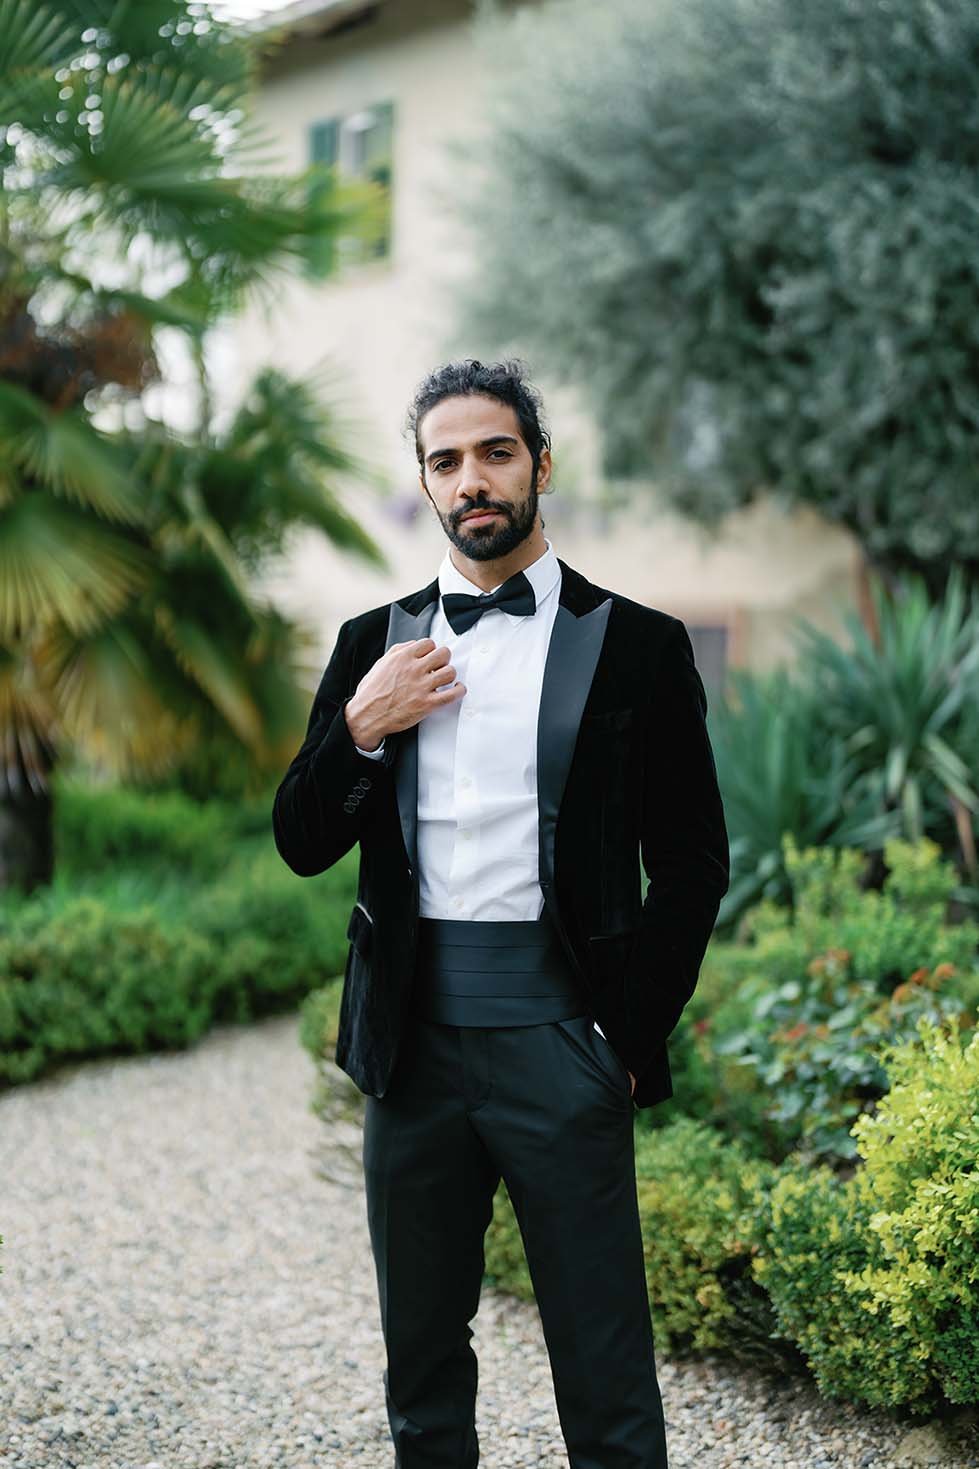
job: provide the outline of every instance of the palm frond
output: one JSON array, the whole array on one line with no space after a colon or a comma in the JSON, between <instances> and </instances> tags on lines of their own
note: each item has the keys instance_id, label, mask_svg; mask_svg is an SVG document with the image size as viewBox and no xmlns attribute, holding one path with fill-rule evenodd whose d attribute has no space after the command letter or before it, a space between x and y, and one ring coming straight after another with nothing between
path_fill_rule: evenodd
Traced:
<instances>
[{"instance_id":1,"label":"palm frond","mask_svg":"<svg viewBox=\"0 0 979 1469\"><path fill-rule=\"evenodd\" d=\"M136 526L144 521L144 513L137 484L124 473L111 443L98 431L83 412L56 413L33 394L13 384L0 382L0 429L8 460L55 494L69 499L107 519Z\"/></svg>"},{"instance_id":2,"label":"palm frond","mask_svg":"<svg viewBox=\"0 0 979 1469\"><path fill-rule=\"evenodd\" d=\"M137 616L128 614L106 621L92 632L77 634L64 625L54 625L39 643L36 658L45 682L53 691L65 737L95 766L123 776L140 771L164 772L178 754L193 746L193 727L187 716L186 700L181 700L159 652Z\"/></svg>"},{"instance_id":3,"label":"palm frond","mask_svg":"<svg viewBox=\"0 0 979 1469\"><path fill-rule=\"evenodd\" d=\"M198 684L224 716L231 727L247 745L256 745L261 742L262 727L260 714L234 655L221 646L219 639L203 623L170 605L161 603L155 608L158 625L180 665Z\"/></svg>"},{"instance_id":4,"label":"palm frond","mask_svg":"<svg viewBox=\"0 0 979 1469\"><path fill-rule=\"evenodd\" d=\"M10 643L59 619L76 632L90 629L115 612L147 581L151 564L147 551L72 506L37 492L29 492L0 510L0 640Z\"/></svg>"},{"instance_id":5,"label":"palm frond","mask_svg":"<svg viewBox=\"0 0 979 1469\"><path fill-rule=\"evenodd\" d=\"M185 482L182 488L182 501L187 512L189 529L209 552L238 597L242 609L251 610L251 596L245 571L240 563L233 547L222 529L208 512L198 484Z\"/></svg>"},{"instance_id":6,"label":"palm frond","mask_svg":"<svg viewBox=\"0 0 979 1469\"><path fill-rule=\"evenodd\" d=\"M165 105L123 72L103 80L100 103L103 122L96 134L78 127L77 116L84 109L86 89L80 77L72 98L65 99L59 116L64 120L50 129L64 160L49 172L49 182L63 189L86 190L97 184L122 189L130 197L141 196L180 201L187 209L214 196L221 183L214 178L217 167L211 146L193 121L174 107Z\"/></svg>"},{"instance_id":7,"label":"palm frond","mask_svg":"<svg viewBox=\"0 0 979 1469\"><path fill-rule=\"evenodd\" d=\"M78 37L73 27L51 6L31 0L0 0L0 126L16 122L29 127L42 119L44 104L56 101L58 86L54 73L78 47Z\"/></svg>"}]
</instances>

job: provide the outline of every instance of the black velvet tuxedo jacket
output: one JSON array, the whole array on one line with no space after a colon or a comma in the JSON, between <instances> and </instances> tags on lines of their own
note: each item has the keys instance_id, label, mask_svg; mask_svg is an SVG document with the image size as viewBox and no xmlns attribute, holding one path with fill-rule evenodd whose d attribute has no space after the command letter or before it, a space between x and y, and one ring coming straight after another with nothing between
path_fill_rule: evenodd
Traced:
<instances>
[{"instance_id":1,"label":"black velvet tuxedo jacket","mask_svg":"<svg viewBox=\"0 0 979 1469\"><path fill-rule=\"evenodd\" d=\"M546 906L605 1036L636 1079L635 1106L651 1106L673 1095L666 1043L694 989L729 874L728 838L706 720L707 700L684 622L591 583L558 558L563 579L544 671L538 726L539 881ZM383 1097L391 1077L409 1002L418 933L417 810L417 726L386 735L384 760L374 761L357 752L343 712L360 679L391 644L427 637L439 594L437 578L417 592L344 621L314 699L305 738L274 795L273 826L277 849L292 871L308 877L329 868L360 842L358 897L349 919L347 956L335 1059L363 1093Z\"/></svg>"}]
</instances>

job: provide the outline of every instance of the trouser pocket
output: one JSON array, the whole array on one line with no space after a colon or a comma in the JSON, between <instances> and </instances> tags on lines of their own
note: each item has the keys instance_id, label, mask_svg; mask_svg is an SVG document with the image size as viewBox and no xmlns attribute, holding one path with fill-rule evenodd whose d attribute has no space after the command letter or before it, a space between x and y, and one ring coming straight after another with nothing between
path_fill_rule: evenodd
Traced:
<instances>
[{"instance_id":1,"label":"trouser pocket","mask_svg":"<svg viewBox=\"0 0 979 1469\"><path fill-rule=\"evenodd\" d=\"M557 1025L568 1041L575 1049L620 1097L624 1094L631 1101L632 1083L627 1069L607 1039L595 1029L593 1018L589 1014L556 1021Z\"/></svg>"}]
</instances>

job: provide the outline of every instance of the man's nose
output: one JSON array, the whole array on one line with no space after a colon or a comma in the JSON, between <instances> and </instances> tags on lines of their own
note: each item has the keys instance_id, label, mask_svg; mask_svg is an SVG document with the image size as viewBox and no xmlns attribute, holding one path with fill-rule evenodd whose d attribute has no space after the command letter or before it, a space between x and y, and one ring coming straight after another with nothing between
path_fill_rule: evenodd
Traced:
<instances>
[{"instance_id":1,"label":"man's nose","mask_svg":"<svg viewBox=\"0 0 979 1469\"><path fill-rule=\"evenodd\" d=\"M490 488L481 462L474 459L470 460L464 459L460 470L460 474L457 483L457 495L460 500L468 500L476 498L480 493L485 494Z\"/></svg>"}]
</instances>

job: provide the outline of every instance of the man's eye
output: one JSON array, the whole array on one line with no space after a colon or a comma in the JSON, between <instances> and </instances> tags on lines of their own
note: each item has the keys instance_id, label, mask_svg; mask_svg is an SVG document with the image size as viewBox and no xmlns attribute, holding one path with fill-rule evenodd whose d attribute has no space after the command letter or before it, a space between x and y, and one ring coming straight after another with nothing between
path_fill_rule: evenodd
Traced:
<instances>
[{"instance_id":1,"label":"man's eye","mask_svg":"<svg viewBox=\"0 0 979 1469\"><path fill-rule=\"evenodd\" d=\"M452 465L453 461L448 460L438 461L434 466L435 471L438 472L444 468ZM506 458L511 458L510 452L505 449L499 448L491 451L491 454L501 454Z\"/></svg>"}]
</instances>

